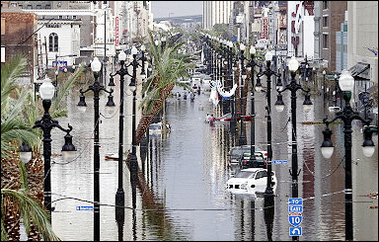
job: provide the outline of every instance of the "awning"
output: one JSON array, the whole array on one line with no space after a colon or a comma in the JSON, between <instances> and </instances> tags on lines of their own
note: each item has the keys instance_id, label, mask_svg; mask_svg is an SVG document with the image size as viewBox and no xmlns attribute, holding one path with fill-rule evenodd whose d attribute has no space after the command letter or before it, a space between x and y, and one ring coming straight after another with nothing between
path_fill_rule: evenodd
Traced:
<instances>
[{"instance_id":1,"label":"awning","mask_svg":"<svg viewBox=\"0 0 379 242\"><path fill-rule=\"evenodd\" d=\"M370 80L369 78L369 74L370 64L365 63L361 62L358 62L358 63L349 69L349 71L356 81L357 80Z\"/></svg>"}]
</instances>

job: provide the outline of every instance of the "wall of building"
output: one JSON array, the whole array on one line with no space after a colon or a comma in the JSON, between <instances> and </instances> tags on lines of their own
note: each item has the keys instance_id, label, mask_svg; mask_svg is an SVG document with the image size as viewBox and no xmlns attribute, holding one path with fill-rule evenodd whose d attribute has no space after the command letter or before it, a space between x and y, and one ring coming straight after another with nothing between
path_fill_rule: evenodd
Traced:
<instances>
[{"instance_id":1,"label":"wall of building","mask_svg":"<svg viewBox=\"0 0 379 242\"><path fill-rule=\"evenodd\" d=\"M340 30L341 23L344 23L345 12L347 9L347 1L323 1L321 5L321 17L320 21L321 31L320 39L321 45L321 58L328 61L328 67L327 67L329 71L336 71L336 32ZM325 6L325 2L327 2L327 6Z\"/></svg>"},{"instance_id":2,"label":"wall of building","mask_svg":"<svg viewBox=\"0 0 379 242\"><path fill-rule=\"evenodd\" d=\"M34 13L12 12L7 12L3 8L1 12L1 17L4 22L4 34L2 29L1 41L1 45L5 50L5 62L9 60L14 56L18 54L24 54L29 61L29 65L28 68L29 72L28 76L33 77L34 73L33 68L36 62L36 53L35 49L36 45L36 36L34 33L37 28L37 17Z\"/></svg>"},{"instance_id":3,"label":"wall of building","mask_svg":"<svg viewBox=\"0 0 379 242\"><path fill-rule=\"evenodd\" d=\"M349 1L348 4L348 69L359 62L364 62L370 64L370 75L369 77L373 82L378 83L378 58L377 54L378 50L378 2L374 1ZM370 49L375 51L370 51Z\"/></svg>"}]
</instances>

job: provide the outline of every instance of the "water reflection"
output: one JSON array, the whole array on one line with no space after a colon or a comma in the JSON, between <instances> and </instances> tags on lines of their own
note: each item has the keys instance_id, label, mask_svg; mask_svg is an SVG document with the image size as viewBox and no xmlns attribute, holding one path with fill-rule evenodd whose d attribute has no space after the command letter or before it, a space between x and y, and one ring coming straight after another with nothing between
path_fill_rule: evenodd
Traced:
<instances>
[{"instance_id":1,"label":"water reflection","mask_svg":"<svg viewBox=\"0 0 379 242\"><path fill-rule=\"evenodd\" d=\"M170 99L167 103L167 118L173 130L168 138L149 136L147 144L141 144L138 158L139 168L137 189L134 194L136 199L136 209L126 209L124 226L118 226L114 219L115 208L110 206L101 206L101 240L108 240L262 240L292 240L288 233L288 211L287 200L291 193L291 150L288 142L291 138L291 126L287 123L289 111L280 113L273 112L273 160L288 160L287 165L273 165L278 181L274 208L265 205L263 197L241 197L228 193L225 186L228 179L239 171L238 166L229 166L227 160L227 152L236 145L234 137L230 135L229 123L217 123L213 128L203 122L206 114L218 112L208 101L208 96L202 94L196 96L195 101ZM332 159L324 159L321 154L320 147L322 140L323 125L300 125L304 121L313 121L322 119L324 115L320 108L323 104L320 96L313 103L315 112L306 114L298 109L298 151L300 175L299 180L299 197L304 197L303 228L303 235L299 240L344 240L344 168L343 129L340 124L333 127L333 142L336 146ZM84 200L57 200L62 196L54 195L56 210L53 214L53 227L62 240L92 240L93 213L76 211L76 205L90 205L86 201L92 201L93 189L93 141L91 137L92 125L83 125L94 122L90 118L80 115L73 115L58 122L73 124L74 144L81 155L77 160L65 165L52 164L52 191L58 194L79 198ZM357 124L353 129L353 159L354 231L356 240L378 240L377 230L378 212L369 207L377 205L377 201L364 195L378 190L376 181L378 176L377 150L372 158L363 158L361 149L362 135ZM117 189L117 161L107 161L101 158L101 202L110 205L114 204L114 196ZM117 115L110 119L104 119L101 125L101 155L114 152L117 145L118 130L116 125L118 120ZM266 146L266 129L264 103L265 95L256 94L256 145ZM132 191L130 182L124 182L126 206L132 208ZM75 112L79 94L66 100L69 111ZM247 143L250 144L250 123L245 123ZM52 131L54 143L61 140L61 134ZM130 181L129 168L124 171L125 181ZM60 153L59 148L54 148L52 153ZM373 143L378 144L376 135ZM92 113L90 103L88 112ZM130 104L126 103L126 111ZM62 161L54 158L57 163ZM62 147L58 143L55 147Z\"/></svg>"}]
</instances>

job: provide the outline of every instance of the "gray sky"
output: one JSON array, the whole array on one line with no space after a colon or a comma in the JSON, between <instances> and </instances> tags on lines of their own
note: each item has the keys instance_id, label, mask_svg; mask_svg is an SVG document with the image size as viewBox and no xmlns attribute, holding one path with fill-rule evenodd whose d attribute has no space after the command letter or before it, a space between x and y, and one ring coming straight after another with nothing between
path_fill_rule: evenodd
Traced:
<instances>
[{"instance_id":1,"label":"gray sky","mask_svg":"<svg viewBox=\"0 0 379 242\"><path fill-rule=\"evenodd\" d=\"M169 17L176 17L192 15L201 15L202 13L202 1L151 1L152 10L153 16L154 18Z\"/></svg>"}]
</instances>

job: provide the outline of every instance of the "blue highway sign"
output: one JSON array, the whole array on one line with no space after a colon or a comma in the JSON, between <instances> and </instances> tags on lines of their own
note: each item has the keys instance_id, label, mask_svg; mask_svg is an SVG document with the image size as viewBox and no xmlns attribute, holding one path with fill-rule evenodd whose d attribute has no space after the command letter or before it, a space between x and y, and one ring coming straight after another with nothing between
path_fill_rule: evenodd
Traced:
<instances>
[{"instance_id":1,"label":"blue highway sign","mask_svg":"<svg viewBox=\"0 0 379 242\"><path fill-rule=\"evenodd\" d=\"M301 216L290 216L289 214L288 219L289 223L293 226L297 226L301 224L302 220L303 217Z\"/></svg>"},{"instance_id":2,"label":"blue highway sign","mask_svg":"<svg viewBox=\"0 0 379 242\"><path fill-rule=\"evenodd\" d=\"M302 227L289 227L289 236L302 236Z\"/></svg>"},{"instance_id":3,"label":"blue highway sign","mask_svg":"<svg viewBox=\"0 0 379 242\"><path fill-rule=\"evenodd\" d=\"M288 205L302 205L303 203L303 202L302 198L289 198L288 201Z\"/></svg>"},{"instance_id":4,"label":"blue highway sign","mask_svg":"<svg viewBox=\"0 0 379 242\"><path fill-rule=\"evenodd\" d=\"M274 160L273 159L272 164L287 164L288 161L286 160Z\"/></svg>"},{"instance_id":5,"label":"blue highway sign","mask_svg":"<svg viewBox=\"0 0 379 242\"><path fill-rule=\"evenodd\" d=\"M303 211L303 207L302 205L298 206L293 205L289 205L288 208L288 213L302 213Z\"/></svg>"}]
</instances>

